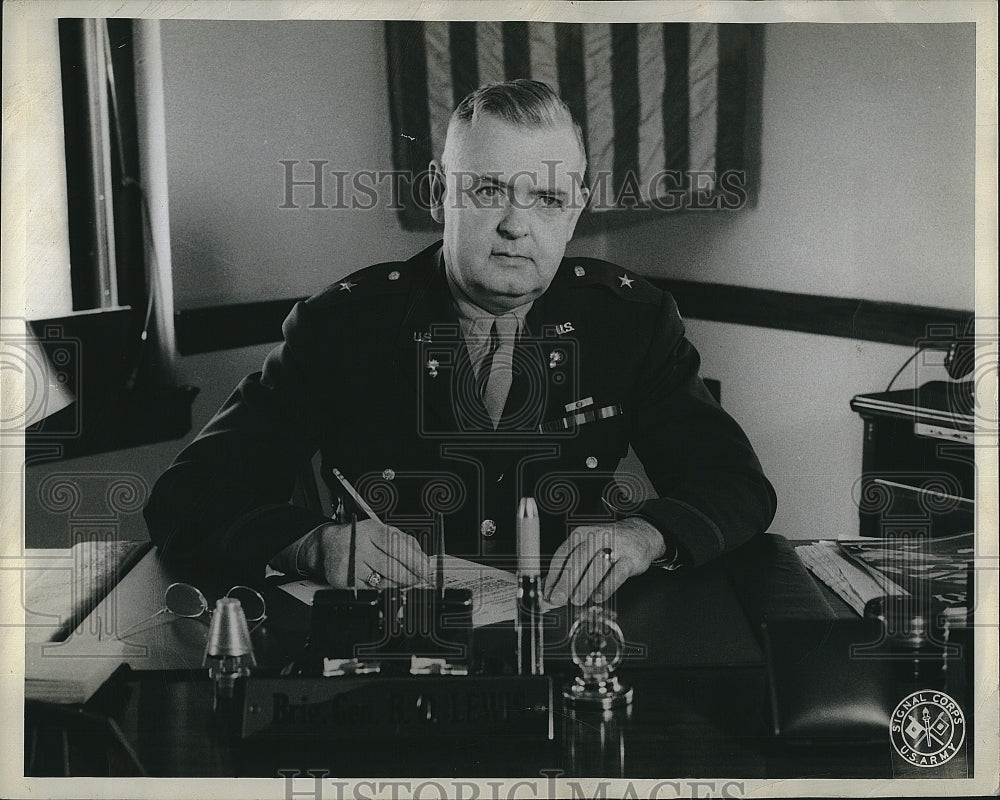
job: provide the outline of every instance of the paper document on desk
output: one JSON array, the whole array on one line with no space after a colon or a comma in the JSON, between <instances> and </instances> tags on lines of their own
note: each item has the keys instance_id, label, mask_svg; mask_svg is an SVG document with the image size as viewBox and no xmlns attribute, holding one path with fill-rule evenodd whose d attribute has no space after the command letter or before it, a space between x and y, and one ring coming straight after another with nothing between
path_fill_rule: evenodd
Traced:
<instances>
[{"instance_id":1,"label":"paper document on desk","mask_svg":"<svg viewBox=\"0 0 1000 800\"><path fill-rule=\"evenodd\" d=\"M473 592L473 611L472 620L474 628L497 623L514 620L516 616L517 580L513 573L446 554L444 558L445 584L446 588L467 588ZM315 592L331 587L326 584L307 579L300 579L278 586L284 591L307 605L312 605ZM557 607L542 600L542 611Z\"/></svg>"},{"instance_id":2,"label":"paper document on desk","mask_svg":"<svg viewBox=\"0 0 1000 800\"><path fill-rule=\"evenodd\" d=\"M514 620L516 616L517 577L512 573L446 554L444 558L445 570L445 584L447 588L466 588L473 591L473 627ZM541 611L547 611L557 606L541 600Z\"/></svg>"},{"instance_id":3,"label":"paper document on desk","mask_svg":"<svg viewBox=\"0 0 1000 800\"><path fill-rule=\"evenodd\" d=\"M837 541L822 541L817 543L796 548L796 552L806 567L836 593L860 615L863 615L865 606L872 599L889 595L908 595L907 591L887 578L877 579L871 574L860 568L839 553Z\"/></svg>"},{"instance_id":4,"label":"paper document on desk","mask_svg":"<svg viewBox=\"0 0 1000 800\"><path fill-rule=\"evenodd\" d=\"M975 554L974 533L968 532L945 537L909 536L887 537L883 539L866 539L838 540L839 550L850 560L878 580L886 579L900 583L910 590L932 596L942 607L942 613L955 618L964 618L968 613L968 571Z\"/></svg>"}]
</instances>

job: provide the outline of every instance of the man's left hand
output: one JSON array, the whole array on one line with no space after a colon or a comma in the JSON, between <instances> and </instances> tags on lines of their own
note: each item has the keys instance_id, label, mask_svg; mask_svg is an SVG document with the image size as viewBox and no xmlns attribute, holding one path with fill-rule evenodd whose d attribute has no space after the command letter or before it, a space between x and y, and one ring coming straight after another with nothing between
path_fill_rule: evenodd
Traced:
<instances>
[{"instance_id":1,"label":"man's left hand","mask_svg":"<svg viewBox=\"0 0 1000 800\"><path fill-rule=\"evenodd\" d=\"M628 578L644 573L653 561L664 554L666 547L662 534L651 524L637 516L607 524L576 527L554 553L544 585L544 597L554 604L559 605L569 602L580 606L589 602L601 602L614 593Z\"/></svg>"}]
</instances>

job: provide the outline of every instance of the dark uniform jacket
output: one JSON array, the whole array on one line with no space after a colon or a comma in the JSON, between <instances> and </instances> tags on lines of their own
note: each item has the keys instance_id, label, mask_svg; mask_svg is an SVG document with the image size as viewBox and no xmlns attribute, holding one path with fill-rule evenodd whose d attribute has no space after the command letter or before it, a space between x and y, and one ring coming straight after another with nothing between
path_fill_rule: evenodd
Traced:
<instances>
[{"instance_id":1,"label":"dark uniform jacket","mask_svg":"<svg viewBox=\"0 0 1000 800\"><path fill-rule=\"evenodd\" d=\"M774 514L775 496L742 429L711 397L698 375L699 355L687 339L673 299L638 276L604 261L566 257L547 291L534 301L514 351L512 388L496 431L475 389L472 368L445 277L438 243L406 261L369 266L296 306L283 325L284 342L267 357L262 372L247 377L211 421L157 482L145 512L152 538L166 554L195 558L236 576L259 578L268 559L324 521L324 510L290 504L296 478L318 449L322 454L321 476L335 495L346 495L331 473L338 467L382 519L418 537L428 553L435 523L443 524L448 553L513 568L516 511L520 496L535 496L541 515L542 551L550 556L573 527L631 514L645 517L678 546L687 564L702 563L766 530ZM631 443L660 497L647 497L634 475L615 476L615 469Z\"/></svg>"}]
</instances>

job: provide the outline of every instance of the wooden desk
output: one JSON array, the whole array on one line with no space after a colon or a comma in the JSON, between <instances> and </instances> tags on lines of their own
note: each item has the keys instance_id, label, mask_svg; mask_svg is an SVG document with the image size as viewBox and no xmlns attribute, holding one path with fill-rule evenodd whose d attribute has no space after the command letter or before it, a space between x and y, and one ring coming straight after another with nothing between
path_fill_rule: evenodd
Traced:
<instances>
[{"instance_id":1,"label":"wooden desk","mask_svg":"<svg viewBox=\"0 0 1000 800\"><path fill-rule=\"evenodd\" d=\"M764 657L756 637L755 614L772 615L783 608L793 616L830 615L786 580L793 563L776 557L778 537L764 537L753 548L701 569L671 573L655 571L630 581L619 594L618 617L629 641L641 646L620 671L636 690L630 718L600 726L600 720L574 724L560 715L555 740L516 740L472 735L444 746L438 741L397 743L384 741L261 743L235 741L219 733L211 712L212 687L201 665L208 630L206 622L159 615L126 637L125 660L137 672L127 681L107 686L87 707L113 719L149 774L159 776L280 776L279 770L327 770L334 776L538 776L541 770L586 771L570 746L580 747L580 731L614 741L620 730L624 738L624 761L618 764L615 750L603 754L605 775L631 777L735 776L744 778L790 776L889 777L888 746L815 745L792 756L771 737ZM164 589L175 580L192 578L165 564L155 550L147 555L60 648L63 653L95 657L121 649L115 631L126 630L161 608ZM307 630L308 610L286 594L272 588L266 590L269 620L254 636L260 674L273 674L298 653ZM513 632L502 627L477 630L477 641L501 651L513 649ZM749 617L727 599L726 592L760 592ZM572 674L558 655L546 663L559 685ZM228 588L194 580L211 602Z\"/></svg>"}]
</instances>

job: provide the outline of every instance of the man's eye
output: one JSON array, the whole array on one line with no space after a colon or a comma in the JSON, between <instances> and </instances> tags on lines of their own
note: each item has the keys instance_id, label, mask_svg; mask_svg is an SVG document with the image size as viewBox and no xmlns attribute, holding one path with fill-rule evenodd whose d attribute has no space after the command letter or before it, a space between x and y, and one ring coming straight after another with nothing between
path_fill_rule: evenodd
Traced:
<instances>
[{"instance_id":1,"label":"man's eye","mask_svg":"<svg viewBox=\"0 0 1000 800\"><path fill-rule=\"evenodd\" d=\"M498 196L500 191L498 187L490 185L478 187L476 192L477 196L485 198L492 198Z\"/></svg>"},{"instance_id":2,"label":"man's eye","mask_svg":"<svg viewBox=\"0 0 1000 800\"><path fill-rule=\"evenodd\" d=\"M543 207L548 208L558 209L563 207L563 203L561 199L555 196L547 195L540 195L540 202Z\"/></svg>"}]
</instances>

